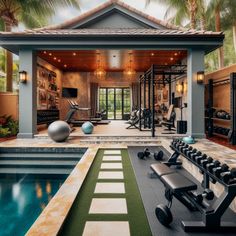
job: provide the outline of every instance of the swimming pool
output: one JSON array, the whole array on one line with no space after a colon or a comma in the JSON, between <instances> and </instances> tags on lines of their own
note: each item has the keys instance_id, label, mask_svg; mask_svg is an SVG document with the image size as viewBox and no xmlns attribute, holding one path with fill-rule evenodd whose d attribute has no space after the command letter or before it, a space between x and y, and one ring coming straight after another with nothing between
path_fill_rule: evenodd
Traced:
<instances>
[{"instance_id":1,"label":"swimming pool","mask_svg":"<svg viewBox=\"0 0 236 236\"><path fill-rule=\"evenodd\" d=\"M12 235L23 236L34 222L45 207L63 183L66 177L62 177L54 179L50 176L48 179L45 175L44 178L33 177L29 177L26 175L18 180L10 179L0 179L0 236L8 236Z\"/></svg>"}]
</instances>

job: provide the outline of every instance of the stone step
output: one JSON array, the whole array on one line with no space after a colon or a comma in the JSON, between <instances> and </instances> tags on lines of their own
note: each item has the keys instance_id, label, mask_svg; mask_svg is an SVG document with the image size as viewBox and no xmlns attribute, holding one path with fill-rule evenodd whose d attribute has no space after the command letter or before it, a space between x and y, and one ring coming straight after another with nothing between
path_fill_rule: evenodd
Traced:
<instances>
[{"instance_id":1,"label":"stone step","mask_svg":"<svg viewBox=\"0 0 236 236\"><path fill-rule=\"evenodd\" d=\"M89 144L94 144L109 143L114 144L112 143L117 144L151 144L149 143L160 144L161 142L161 141L156 139L154 140L155 139L139 140L135 139L125 140L118 140L120 139L116 140L112 139L102 140L92 140L86 139L88 140L80 140L80 143Z\"/></svg>"},{"instance_id":2,"label":"stone step","mask_svg":"<svg viewBox=\"0 0 236 236\"><path fill-rule=\"evenodd\" d=\"M0 171L0 175L13 174L21 174L25 175L26 174L49 175L68 175L70 174L72 170L66 169L54 168L48 169L50 168L44 169L46 168L1 168Z\"/></svg>"},{"instance_id":3,"label":"stone step","mask_svg":"<svg viewBox=\"0 0 236 236\"><path fill-rule=\"evenodd\" d=\"M10 153L0 153L0 160L40 160L52 160L69 161L79 161L82 156L82 154L72 153L12 153L8 152Z\"/></svg>"},{"instance_id":4,"label":"stone step","mask_svg":"<svg viewBox=\"0 0 236 236\"><path fill-rule=\"evenodd\" d=\"M49 154L63 154L63 155L67 154L71 155L69 154L84 154L84 152L88 149L84 147L78 147L80 148L74 147L0 147L0 154L7 153L17 153L15 154L23 153L28 154L26 153L30 153Z\"/></svg>"},{"instance_id":5,"label":"stone step","mask_svg":"<svg viewBox=\"0 0 236 236\"><path fill-rule=\"evenodd\" d=\"M0 168L42 168L40 167L47 168L64 168L73 169L74 167L78 162L79 161L66 161L54 160L50 161L46 160L47 161L29 160L0 160Z\"/></svg>"}]
</instances>

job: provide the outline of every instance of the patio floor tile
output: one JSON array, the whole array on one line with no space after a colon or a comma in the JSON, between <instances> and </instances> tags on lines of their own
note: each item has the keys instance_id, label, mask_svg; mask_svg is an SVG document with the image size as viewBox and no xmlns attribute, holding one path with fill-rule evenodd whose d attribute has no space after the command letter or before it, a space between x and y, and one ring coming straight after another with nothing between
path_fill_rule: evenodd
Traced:
<instances>
[{"instance_id":1,"label":"patio floor tile","mask_svg":"<svg viewBox=\"0 0 236 236\"><path fill-rule=\"evenodd\" d=\"M121 194L125 193L125 188L124 183L97 183L95 189L94 193L115 193L120 194L121 192Z\"/></svg>"},{"instance_id":2,"label":"patio floor tile","mask_svg":"<svg viewBox=\"0 0 236 236\"><path fill-rule=\"evenodd\" d=\"M124 198L93 198L91 204L89 212L89 214L127 214L127 206L126 199Z\"/></svg>"}]
</instances>

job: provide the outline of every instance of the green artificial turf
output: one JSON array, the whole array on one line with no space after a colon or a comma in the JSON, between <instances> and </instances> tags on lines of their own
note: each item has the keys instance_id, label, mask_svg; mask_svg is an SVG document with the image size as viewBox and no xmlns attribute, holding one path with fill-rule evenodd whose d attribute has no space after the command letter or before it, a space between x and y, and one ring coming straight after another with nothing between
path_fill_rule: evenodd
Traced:
<instances>
[{"instance_id":1,"label":"green artificial turf","mask_svg":"<svg viewBox=\"0 0 236 236\"><path fill-rule=\"evenodd\" d=\"M100 149L97 154L90 170L83 184L81 189L78 194L59 234L60 235L72 236L76 235L77 236L82 235L86 221L129 221L131 235L138 236L147 236L152 235L145 212L144 208L134 174L131 163L129 158L127 149L121 149L122 161L123 166L124 180L102 180L98 180L98 175L102 161L102 158L104 153L104 149ZM92 198L126 198L127 204L128 214L88 214ZM96 182L122 182L124 181L126 193L124 194L94 194ZM104 171L116 171L114 170L101 170ZM116 163L113 160L112 163Z\"/></svg>"}]
</instances>

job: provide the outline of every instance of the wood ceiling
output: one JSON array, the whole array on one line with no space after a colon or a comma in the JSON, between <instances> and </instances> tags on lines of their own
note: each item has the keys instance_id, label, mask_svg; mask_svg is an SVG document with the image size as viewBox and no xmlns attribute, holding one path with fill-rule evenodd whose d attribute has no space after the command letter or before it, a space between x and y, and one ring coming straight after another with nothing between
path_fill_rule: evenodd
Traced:
<instances>
[{"instance_id":1,"label":"wood ceiling","mask_svg":"<svg viewBox=\"0 0 236 236\"><path fill-rule=\"evenodd\" d=\"M65 51L59 50L61 51L39 51L38 56L45 60L56 67L64 71L72 71L91 72L95 71L99 67L100 67L107 71L114 72L121 72L130 68L130 67L137 72L143 72L150 68L151 64L164 65L179 64L187 55L187 51L183 50L117 50L83 50Z\"/></svg>"}]
</instances>

